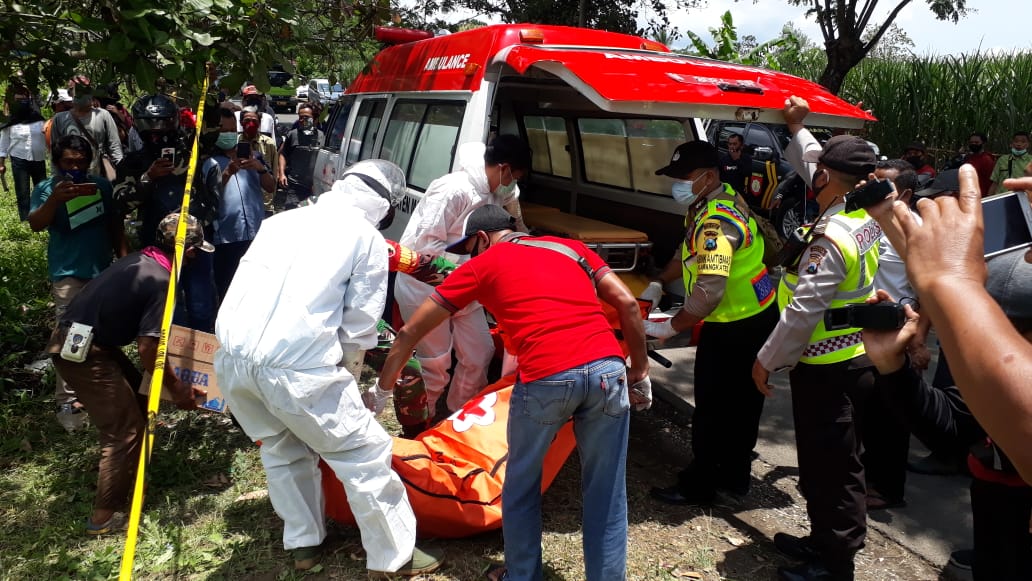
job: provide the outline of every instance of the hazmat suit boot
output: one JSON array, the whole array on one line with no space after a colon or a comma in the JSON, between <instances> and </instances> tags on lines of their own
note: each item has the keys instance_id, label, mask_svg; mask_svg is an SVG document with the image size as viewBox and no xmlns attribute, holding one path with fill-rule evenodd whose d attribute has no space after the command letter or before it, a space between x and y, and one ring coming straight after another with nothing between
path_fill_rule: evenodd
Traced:
<instances>
[{"instance_id":1,"label":"hazmat suit boot","mask_svg":"<svg viewBox=\"0 0 1032 581\"><path fill-rule=\"evenodd\" d=\"M427 574L437 570L444 562L443 552L438 550L423 550L418 547L414 548L412 558L398 569L392 572L369 570L368 575L369 579L392 579L398 577L410 577L418 575Z\"/></svg>"},{"instance_id":2,"label":"hazmat suit boot","mask_svg":"<svg viewBox=\"0 0 1032 581\"><path fill-rule=\"evenodd\" d=\"M317 565L319 561L322 547L320 546L298 548L290 551L294 561L294 569L300 571L308 571Z\"/></svg>"}]
</instances>

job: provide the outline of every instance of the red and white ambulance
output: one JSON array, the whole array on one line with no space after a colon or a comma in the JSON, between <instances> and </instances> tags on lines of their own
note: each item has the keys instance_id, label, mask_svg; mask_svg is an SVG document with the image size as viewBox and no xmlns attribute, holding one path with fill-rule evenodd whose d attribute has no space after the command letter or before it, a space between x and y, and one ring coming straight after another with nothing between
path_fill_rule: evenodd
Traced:
<instances>
[{"instance_id":1,"label":"red and white ambulance","mask_svg":"<svg viewBox=\"0 0 1032 581\"><path fill-rule=\"evenodd\" d=\"M639 269L650 252L658 265L667 261L682 241L684 208L671 199L671 180L653 173L668 162L674 148L684 141L707 138L703 125L714 119L783 123L781 111L788 95L805 96L813 110L806 122L826 127L859 128L873 117L809 81L770 70L674 54L659 43L635 36L569 27L523 24L488 26L460 33L395 44L379 52L349 87L328 119L327 139L315 165L315 191L327 191L344 168L363 159L384 158L405 169L410 190L387 237L399 237L412 210L431 181L457 168L455 153L461 143L488 140L493 134L510 133L523 136L533 148L533 172L519 185L525 221L536 230L578 238L595 247L615 269L628 272ZM407 31L385 28L383 36L404 35Z\"/></svg>"}]
</instances>

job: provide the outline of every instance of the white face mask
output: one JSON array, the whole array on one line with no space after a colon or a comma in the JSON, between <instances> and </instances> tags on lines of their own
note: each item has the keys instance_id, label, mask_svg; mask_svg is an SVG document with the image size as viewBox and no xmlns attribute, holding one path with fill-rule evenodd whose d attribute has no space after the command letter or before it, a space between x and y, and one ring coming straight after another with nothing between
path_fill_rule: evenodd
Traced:
<instances>
[{"instance_id":1,"label":"white face mask","mask_svg":"<svg viewBox=\"0 0 1032 581\"><path fill-rule=\"evenodd\" d=\"M502 200L507 201L511 198L517 185L517 181L512 176L511 169L506 168L509 174L510 183L506 185L501 183L500 179L499 184L494 190L493 193Z\"/></svg>"}]
</instances>

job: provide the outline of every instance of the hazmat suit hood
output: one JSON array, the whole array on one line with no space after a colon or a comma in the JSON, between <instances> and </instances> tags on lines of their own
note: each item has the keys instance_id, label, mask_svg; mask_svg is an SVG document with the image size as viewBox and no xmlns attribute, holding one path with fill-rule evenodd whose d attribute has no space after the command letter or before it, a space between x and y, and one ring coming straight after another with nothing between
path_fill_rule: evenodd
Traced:
<instances>
[{"instance_id":1,"label":"hazmat suit hood","mask_svg":"<svg viewBox=\"0 0 1032 581\"><path fill-rule=\"evenodd\" d=\"M318 205L321 209L331 212L356 209L362 212L366 220L375 227L386 217L391 208L390 202L375 191L361 179L353 175L345 175L342 179L335 181L331 189L319 197Z\"/></svg>"}]
</instances>

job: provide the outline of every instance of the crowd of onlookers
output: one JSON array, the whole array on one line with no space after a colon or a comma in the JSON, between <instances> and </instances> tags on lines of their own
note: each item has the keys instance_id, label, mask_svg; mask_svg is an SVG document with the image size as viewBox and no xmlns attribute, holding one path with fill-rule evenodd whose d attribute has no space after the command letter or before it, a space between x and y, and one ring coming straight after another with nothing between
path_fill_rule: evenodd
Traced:
<instances>
[{"instance_id":1,"label":"crowd of onlookers","mask_svg":"<svg viewBox=\"0 0 1032 581\"><path fill-rule=\"evenodd\" d=\"M98 87L80 75L49 98L53 116L45 120L34 92L19 86L9 90L9 119L0 129L0 175L10 159L19 213L34 231L49 231L48 271L58 321L48 346L57 367L58 420L70 432L82 426L86 407L100 429L104 449L97 500L85 530L93 535L114 529L146 417L135 392L143 379L119 348L136 340L145 373L152 369L184 192L191 192L185 253L173 322L220 335L217 369L247 434L260 440L274 505L288 523L283 537L300 568L310 568L322 538L319 493L306 489L317 450L367 511L363 534L375 527L384 546L371 553L370 570L418 572L439 566L440 558L414 548L414 523L405 501L380 497L405 493L389 466L390 444L361 406L379 412L414 349L425 382L428 419L458 410L485 385L494 347L483 305L505 326L520 356L518 434L509 433L510 473L533 474L555 431L548 427L574 415L586 468L585 505L606 506L607 520L584 516L588 578L615 578L626 536L625 494L622 488L628 409L651 402L643 335L666 338L705 320L696 369L695 461L671 487L653 489L655 499L674 504L710 504L718 491L747 494L756 427L771 373L790 369L802 484L813 528L809 537L774 536L776 547L805 564L781 572L782 579L853 579L853 555L863 544L867 511L903 507L908 440L912 432L934 451L913 470L929 472L971 471L976 551L955 561L973 561L976 579L1023 579L1032 576L1029 524L1032 492L1021 476L1032 470L1022 438L1028 436L1026 394L1032 296L1032 269L1020 252L982 261L979 196L1032 187L1028 132L1014 132L1008 153L991 155L984 133L971 132L967 153L935 169L922 142L910 143L899 159L879 161L863 139L842 135L821 144L803 127L807 104L793 98L784 115L793 140L789 155L821 204L818 237L807 239L776 287L767 276L761 237L745 205L721 176L716 148L701 141L682 145L659 174L673 178L672 195L696 225L668 269L671 280L684 277L689 297L676 317L640 328L633 296L597 256L577 244L524 241L517 183L531 172L531 150L521 138L507 134L457 148L457 170L432 182L398 242L415 256L470 255L470 265L446 280L399 274L393 293L406 325L368 402L359 401L352 358L370 346L383 305L390 252L375 227L384 228L405 189L404 172L382 159L362 162L344 173L331 192L312 192L312 164L321 140L318 104L300 104L297 122L280 136L271 108L255 86L243 87L240 107L227 100L207 111L206 129L173 95L145 95L126 108L114 85ZM538 481L507 482L506 567L490 572L497 579L540 576L540 514L513 512L540 499ZM905 298L920 301L921 314L908 305L902 330L836 334L817 321L828 307ZM844 195L870 176L893 182L896 198L860 214L841 207ZM619 311L632 362L628 372L596 303L599 297ZM194 409L196 392L167 369L165 384L180 408ZM931 387L920 376L929 363L927 336L933 326L944 348ZM577 405L537 399L556 385L578 390L593 381ZM541 277L562 277L566 297L540 297ZM375 478L355 467L360 449L385 466ZM318 197L325 211L306 209L261 225L272 214L310 205ZM530 258L551 265L545 273L508 267ZM308 242L326 253L306 263L295 246ZM188 184L192 142L199 131L201 157ZM871 243L848 246L854 232L870 232ZM576 312L581 326L564 328L555 322ZM624 450L615 463L597 443ZM79 395L73 385L106 385ZM619 402L631 382L641 391ZM741 393L728 398L731 381Z\"/></svg>"},{"instance_id":2,"label":"crowd of onlookers","mask_svg":"<svg viewBox=\"0 0 1032 581\"><path fill-rule=\"evenodd\" d=\"M19 214L35 231L49 230L48 269L58 316L84 284L132 248L153 246L158 222L181 207L197 118L191 106L179 104L174 95L152 94L124 106L116 85L96 86L83 76L77 76L45 102L54 114L45 119L38 94L17 84L8 89L8 118L0 130L0 175L10 166ZM205 331L213 331L219 297L225 293L236 266L266 215L277 209L294 207L311 194L311 168L321 135L313 122L319 106L305 103L298 108L299 122L277 141L275 119L263 95L250 85L243 88L240 107L227 99L211 110L201 140L201 153L191 191L190 213L199 220L207 237L219 251L200 257L183 270L175 322ZM70 429L82 424L81 405L58 377L59 420ZM88 165L65 160L69 157L88 157Z\"/></svg>"}]
</instances>

